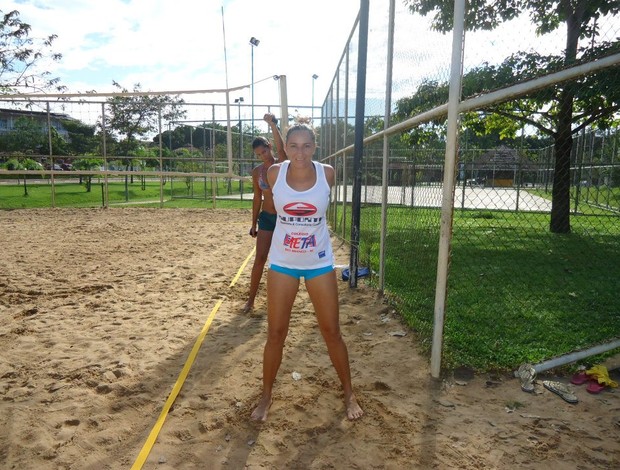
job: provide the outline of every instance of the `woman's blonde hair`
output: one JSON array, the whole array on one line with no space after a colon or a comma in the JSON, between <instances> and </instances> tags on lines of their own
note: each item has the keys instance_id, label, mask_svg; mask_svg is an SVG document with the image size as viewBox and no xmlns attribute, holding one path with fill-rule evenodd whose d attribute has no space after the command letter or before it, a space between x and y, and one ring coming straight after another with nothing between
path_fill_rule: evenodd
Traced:
<instances>
[{"instance_id":1,"label":"woman's blonde hair","mask_svg":"<svg viewBox=\"0 0 620 470\"><path fill-rule=\"evenodd\" d=\"M288 142L289 137L293 132L300 131L305 131L309 133L311 137L313 142L316 143L316 134L311 124L311 118L307 117L300 116L296 116L294 122L288 129L286 135L286 139Z\"/></svg>"}]
</instances>

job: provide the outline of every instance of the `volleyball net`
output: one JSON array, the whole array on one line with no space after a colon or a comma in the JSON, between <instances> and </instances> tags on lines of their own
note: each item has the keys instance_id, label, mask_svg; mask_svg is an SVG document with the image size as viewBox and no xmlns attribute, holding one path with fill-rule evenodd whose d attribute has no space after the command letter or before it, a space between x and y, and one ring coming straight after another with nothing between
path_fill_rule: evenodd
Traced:
<instances>
[{"instance_id":1,"label":"volleyball net","mask_svg":"<svg viewBox=\"0 0 620 470\"><path fill-rule=\"evenodd\" d=\"M92 183L101 183L104 188L102 202L104 206L115 199L108 189L111 182L127 181L140 187L132 190L127 186L124 199L128 202L131 191L146 191L146 187L160 184L160 200L183 197L217 197L222 193L230 195L250 191L249 180L252 168L258 163L252 149L252 140L259 135L273 141L269 127L262 117L269 112L280 119L279 125L284 130L288 123L286 77L277 75L258 80L252 84L225 89L167 91L142 91L138 85L131 91L122 88L110 93L20 94L0 96L0 182L30 183L45 181L54 186L76 181L87 186L88 192ZM270 97L272 102L253 102L251 96ZM51 206L55 206L56 198L52 196Z\"/></svg>"}]
</instances>

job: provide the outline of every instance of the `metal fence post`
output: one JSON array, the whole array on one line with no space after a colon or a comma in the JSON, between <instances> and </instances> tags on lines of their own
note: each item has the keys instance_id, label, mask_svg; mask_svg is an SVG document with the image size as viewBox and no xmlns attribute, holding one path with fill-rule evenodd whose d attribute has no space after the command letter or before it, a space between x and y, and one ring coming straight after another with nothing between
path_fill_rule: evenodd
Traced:
<instances>
[{"instance_id":1,"label":"metal fence post","mask_svg":"<svg viewBox=\"0 0 620 470\"><path fill-rule=\"evenodd\" d=\"M387 210L388 188L388 168L390 147L387 133L383 139L382 183L381 219L379 269L379 291L383 296L385 284L385 244L387 228ZM384 129L387 130L390 125L391 106L392 94L392 78L393 56L395 18L395 0L390 0L389 11L388 43L387 52L386 91L384 118ZM411 189L413 196L413 185Z\"/></svg>"},{"instance_id":2,"label":"metal fence post","mask_svg":"<svg viewBox=\"0 0 620 470\"><path fill-rule=\"evenodd\" d=\"M454 202L454 187L458 137L458 122L463 62L464 40L464 24L465 0L455 0L453 38L451 65L451 73L449 93L447 131L441 217L440 235L435 296L434 319L434 325L431 358L431 376L437 379L440 375L445 311L445 305L447 294L447 281L452 230Z\"/></svg>"},{"instance_id":3,"label":"metal fence post","mask_svg":"<svg viewBox=\"0 0 620 470\"><path fill-rule=\"evenodd\" d=\"M350 268L349 286L353 288L357 287L357 271L359 255L361 200L362 159L364 134L365 95L368 35L369 11L369 0L360 0L359 42L357 72L357 87L355 117L355 139L354 148L352 214Z\"/></svg>"}]
</instances>

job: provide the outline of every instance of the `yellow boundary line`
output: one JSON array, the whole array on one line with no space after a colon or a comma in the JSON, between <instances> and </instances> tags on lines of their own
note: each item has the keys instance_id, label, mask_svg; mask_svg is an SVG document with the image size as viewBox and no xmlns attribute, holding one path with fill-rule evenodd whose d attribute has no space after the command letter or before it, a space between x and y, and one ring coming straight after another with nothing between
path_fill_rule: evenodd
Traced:
<instances>
[{"instance_id":1,"label":"yellow boundary line","mask_svg":"<svg viewBox=\"0 0 620 470\"><path fill-rule=\"evenodd\" d=\"M231 282L230 286L228 287L232 287L235 285L242 273L252 256L255 254L256 249L255 245L254 247L241 266L238 271L236 275Z\"/></svg>"},{"instance_id":2,"label":"yellow boundary line","mask_svg":"<svg viewBox=\"0 0 620 470\"><path fill-rule=\"evenodd\" d=\"M131 469L132 470L140 470L144 464L162 428L166 418L180 391L188 375L190 369L215 316L224 301L219 299L209 315L199 335L169 396L156 422ZM228 287L232 287L235 285L249 261L254 254L256 248L254 247L241 266Z\"/></svg>"}]
</instances>

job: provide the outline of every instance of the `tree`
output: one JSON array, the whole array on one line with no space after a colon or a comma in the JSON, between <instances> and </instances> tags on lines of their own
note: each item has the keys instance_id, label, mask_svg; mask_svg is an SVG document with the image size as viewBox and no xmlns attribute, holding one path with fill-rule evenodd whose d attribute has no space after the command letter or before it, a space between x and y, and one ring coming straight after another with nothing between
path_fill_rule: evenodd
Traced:
<instances>
[{"instance_id":1,"label":"tree","mask_svg":"<svg viewBox=\"0 0 620 470\"><path fill-rule=\"evenodd\" d=\"M65 87L59 85L59 78L52 78L50 72L38 70L37 65L47 58L57 62L62 58L61 54L51 52L52 43L56 39L57 35L51 35L43 39L30 38L31 26L20 19L20 13L15 10L5 14L0 9L0 93L9 93L21 91L30 88L36 91L52 89L62 91Z\"/></svg>"},{"instance_id":2,"label":"tree","mask_svg":"<svg viewBox=\"0 0 620 470\"><path fill-rule=\"evenodd\" d=\"M217 123L203 123L195 127L180 125L171 130L162 131L162 145L167 148L174 150L192 144L193 147L210 149L213 147L212 140L212 135L214 135L214 141L215 145L220 144L226 145L226 141L227 127ZM159 135L155 135L152 140L155 144L159 144Z\"/></svg>"},{"instance_id":3,"label":"tree","mask_svg":"<svg viewBox=\"0 0 620 470\"><path fill-rule=\"evenodd\" d=\"M393 119L398 122L423 112L429 109L429 105L437 106L446 102L448 98L448 84L439 82L432 80L421 82L416 92L412 96L402 98L396 102L396 111ZM445 144L445 135L446 129L445 118L440 118L412 129L401 136L401 140L410 147L437 148Z\"/></svg>"},{"instance_id":4,"label":"tree","mask_svg":"<svg viewBox=\"0 0 620 470\"><path fill-rule=\"evenodd\" d=\"M190 126L180 125L169 131L162 132L162 145L172 150L183 147L190 144L190 136L192 129ZM158 143L159 135L156 135L153 139L153 143Z\"/></svg>"},{"instance_id":5,"label":"tree","mask_svg":"<svg viewBox=\"0 0 620 470\"><path fill-rule=\"evenodd\" d=\"M99 169L104 163L102 159L98 158L81 158L73 161L73 169L77 170L81 170L92 171ZM90 174L85 176L85 184L86 192L91 192L92 184L92 179L93 175ZM80 174L80 184L83 177Z\"/></svg>"},{"instance_id":6,"label":"tree","mask_svg":"<svg viewBox=\"0 0 620 470\"><path fill-rule=\"evenodd\" d=\"M144 138L148 134L153 134L159 130L159 118L166 122L178 120L186 115L181 106L185 102L181 99L165 95L154 95L142 94L140 83L134 85L133 95L117 96L108 99L108 112L105 117L106 129L117 135L119 139L117 154L123 157L123 163L128 171L132 164L132 158L141 146L140 138ZM130 93L116 81L112 84L122 93ZM126 194L128 194L128 178L125 177Z\"/></svg>"},{"instance_id":7,"label":"tree","mask_svg":"<svg viewBox=\"0 0 620 470\"><path fill-rule=\"evenodd\" d=\"M518 53L505 60L500 67L485 66L471 73L471 81L464 80L463 90L470 93L484 91L485 85L493 88L526 79L600 57L617 49L617 43L595 43L600 34L598 19L606 15L613 15L620 12L620 0L469 0L466 16L466 28L470 30L482 29L491 30L503 22L528 12L538 34L543 35L556 30L562 26L566 28L566 46L561 56L541 56L535 53ZM514 121L536 127L540 132L552 136L554 143L555 167L552 194L550 229L552 233L570 233L570 159L573 147L573 135L585 126L595 123L602 128L608 125L608 121L620 108L617 83L614 69L537 92L525 98L492 106L483 117L489 118L486 123L492 127ZM424 15L434 13L433 28L445 32L452 28L453 4L452 0L406 0L412 12L418 12ZM579 48L579 40L589 39L589 48Z\"/></svg>"},{"instance_id":8,"label":"tree","mask_svg":"<svg viewBox=\"0 0 620 470\"><path fill-rule=\"evenodd\" d=\"M193 132L193 145L197 148L205 148L209 149L218 144L226 144L226 139L227 127L216 123L202 123L195 128Z\"/></svg>"},{"instance_id":9,"label":"tree","mask_svg":"<svg viewBox=\"0 0 620 470\"><path fill-rule=\"evenodd\" d=\"M26 154L42 154L44 147L47 148L47 131L37 120L23 116L16 119L11 132L6 133L2 138L0 146L4 151L22 152Z\"/></svg>"},{"instance_id":10,"label":"tree","mask_svg":"<svg viewBox=\"0 0 620 470\"><path fill-rule=\"evenodd\" d=\"M118 135L121 155L128 155L140 145L139 138L157 131L160 112L162 120L167 121L177 120L185 116L185 112L181 108L184 100L167 96L141 94L124 96L115 96L107 100L109 110L105 120L107 129ZM114 80L113 85L120 93L130 93ZM142 93L140 83L134 85L133 93Z\"/></svg>"},{"instance_id":11,"label":"tree","mask_svg":"<svg viewBox=\"0 0 620 470\"><path fill-rule=\"evenodd\" d=\"M100 140L95 134L96 126L87 124L75 119L64 119L60 121L68 134L68 153L71 155L86 155L96 153L98 148L100 145Z\"/></svg>"},{"instance_id":12,"label":"tree","mask_svg":"<svg viewBox=\"0 0 620 470\"><path fill-rule=\"evenodd\" d=\"M18 170L42 170L43 166L38 162L30 158L28 158L22 155L17 155L12 158L6 162L5 166L7 170L13 171ZM23 178L24 196L26 197L30 194L28 193L27 180L28 176L24 174ZM20 179L18 175L18 185Z\"/></svg>"}]
</instances>

